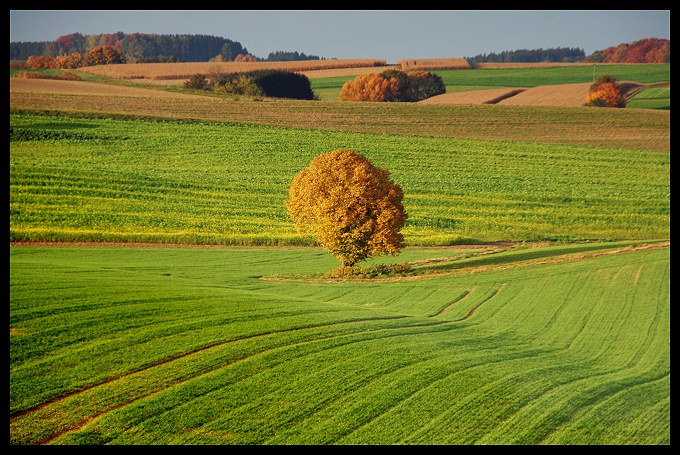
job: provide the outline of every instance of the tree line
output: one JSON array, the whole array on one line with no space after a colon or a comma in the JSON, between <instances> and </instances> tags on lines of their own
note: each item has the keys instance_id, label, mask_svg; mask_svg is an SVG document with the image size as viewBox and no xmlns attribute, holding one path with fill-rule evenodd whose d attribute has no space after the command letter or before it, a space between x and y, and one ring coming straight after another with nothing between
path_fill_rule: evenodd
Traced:
<instances>
[{"instance_id":1,"label":"tree line","mask_svg":"<svg viewBox=\"0 0 680 455\"><path fill-rule=\"evenodd\" d=\"M244 46L239 42L217 36L197 34L154 34L117 32L110 34L89 34L73 33L61 36L53 41L29 42L10 42L10 60L26 60L30 57L44 56L54 58L76 54L85 55L94 48L103 47L112 47L121 51L128 62L173 62L224 61L281 61L324 60L320 56L309 55L296 51L280 51L272 52L264 59L252 56Z\"/></svg>"},{"instance_id":2,"label":"tree line","mask_svg":"<svg viewBox=\"0 0 680 455\"><path fill-rule=\"evenodd\" d=\"M646 38L629 43L622 43L617 46L610 47L606 49L593 52L586 60L587 62L600 63L670 63L670 40L666 39L650 38Z\"/></svg>"},{"instance_id":3,"label":"tree line","mask_svg":"<svg viewBox=\"0 0 680 455\"><path fill-rule=\"evenodd\" d=\"M76 53L83 55L94 48L103 46L108 47L115 47L121 51L129 62L146 61L183 61L187 62L202 61L209 61L216 58L225 61L234 61L238 55L245 55L249 54L247 49L239 42L224 38L210 35L168 34L164 35L158 34L130 33L117 32L112 34L98 34L84 35L80 33L74 33L62 36L53 41L37 42L10 42L10 60L25 60L32 56L45 56L55 58L62 55L68 55Z\"/></svg>"},{"instance_id":4,"label":"tree line","mask_svg":"<svg viewBox=\"0 0 680 455\"><path fill-rule=\"evenodd\" d=\"M498 53L479 54L473 57L465 57L470 64L475 63L500 62L570 62L577 62L582 60L586 57L584 49L579 48L557 47L559 48L539 49L523 49L507 51L503 51Z\"/></svg>"}]
</instances>

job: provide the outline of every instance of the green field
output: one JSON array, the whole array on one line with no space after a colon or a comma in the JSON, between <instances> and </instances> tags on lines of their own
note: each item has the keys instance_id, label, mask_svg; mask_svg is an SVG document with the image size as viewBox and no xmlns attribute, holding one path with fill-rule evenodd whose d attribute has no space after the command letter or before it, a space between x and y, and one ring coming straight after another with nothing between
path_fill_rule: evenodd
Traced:
<instances>
[{"instance_id":1,"label":"green field","mask_svg":"<svg viewBox=\"0 0 680 455\"><path fill-rule=\"evenodd\" d=\"M399 261L440 258L440 262L419 263L421 279L387 282L324 282L313 279L335 261L317 248L212 248L10 247L10 442L16 444L668 444L670 440L670 247L631 250L631 242L530 248L483 249L456 261L454 249L407 249Z\"/></svg>"},{"instance_id":2,"label":"green field","mask_svg":"<svg viewBox=\"0 0 680 455\"><path fill-rule=\"evenodd\" d=\"M10 91L10 445L73 444L319 444L583 444L670 445L670 110L658 109L669 91L639 93L638 101L655 100L656 108L642 109L524 106L432 106L396 103L276 100L218 96L172 97L50 93ZM326 277L340 263L308 238L298 237L283 205L293 176L317 155L338 148L352 148L385 169L404 190L406 248L397 256L372 259L361 266L404 265L399 274L338 280ZM447 84L457 90L544 81L547 73L447 71ZM621 65L620 80L669 81L669 65ZM551 72L550 81L592 77L592 66L589 74ZM340 81L314 81L330 94ZM479 76L477 82L456 80L463 72Z\"/></svg>"},{"instance_id":3,"label":"green field","mask_svg":"<svg viewBox=\"0 0 680 455\"><path fill-rule=\"evenodd\" d=\"M506 240L656 239L670 237L670 155L666 153L501 141L476 141L402 135L361 134L263 126L186 122L100 119L57 116L11 115L10 192L10 238L14 241L103 241L272 245L310 244L298 236L283 206L292 177L320 153L338 148L351 148L391 171L392 178L405 189L404 205L410 217L404 232L409 245L439 245Z\"/></svg>"},{"instance_id":4,"label":"green field","mask_svg":"<svg viewBox=\"0 0 680 455\"><path fill-rule=\"evenodd\" d=\"M432 70L431 72L442 77L448 93L473 89L492 88L520 87L527 88L546 85L569 84L592 82L600 75L610 75L615 77L620 81L632 81L647 84L670 81L670 64L653 64L625 65L606 64L606 65L563 66L539 68L486 68L463 70ZM311 79L312 87L321 100L337 99L344 82L354 77L337 77L335 78Z\"/></svg>"},{"instance_id":5,"label":"green field","mask_svg":"<svg viewBox=\"0 0 680 455\"><path fill-rule=\"evenodd\" d=\"M670 87L649 87L636 94L631 98L627 104L627 107L634 108L657 109L670 110Z\"/></svg>"}]
</instances>

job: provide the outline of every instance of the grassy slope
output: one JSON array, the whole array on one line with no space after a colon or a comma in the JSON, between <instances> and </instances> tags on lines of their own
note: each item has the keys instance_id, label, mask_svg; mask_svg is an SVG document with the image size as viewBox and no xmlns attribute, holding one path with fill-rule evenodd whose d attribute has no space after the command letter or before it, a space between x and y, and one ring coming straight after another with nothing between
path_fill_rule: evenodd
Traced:
<instances>
[{"instance_id":1,"label":"grassy slope","mask_svg":"<svg viewBox=\"0 0 680 455\"><path fill-rule=\"evenodd\" d=\"M601 254L626 246L586 244L529 250L520 249L448 263L456 275L397 282L345 282L263 281L257 277L278 274L313 274L333 266L334 260L318 249L82 248L11 247L10 435L13 443L134 443L139 444L228 443L419 443L428 444L507 443L652 444L669 442L669 247L507 269L528 260L555 260L567 254ZM408 249L400 261L451 256L453 250ZM490 269L483 273L464 273L482 265Z\"/></svg>"},{"instance_id":2,"label":"grassy slope","mask_svg":"<svg viewBox=\"0 0 680 455\"><path fill-rule=\"evenodd\" d=\"M670 443L669 248L624 253L576 261L507 270L516 260L547 259L559 252L605 252L607 245L587 244L482 256L461 261L427 262L420 270L452 274L446 277L385 283L316 283L257 279L263 275L315 274L337 263L319 249L79 248L10 247L10 441L16 443L418 443L575 443L647 444ZM11 197L28 181L35 200L49 203L42 206L23 202L22 208L52 214L47 206L68 201L69 210L82 215L82 224L96 224L102 205L112 204L115 220L120 196L133 214L152 199L181 212L206 213L194 197L209 202L213 188L239 188L242 183L207 172L199 153L181 151L169 131L182 124L155 124L147 142L120 138L121 125L108 119L102 124L83 118L65 127L62 120L41 118L37 130L69 130L66 138L11 149ZM368 128L454 137L470 134L450 126L457 117L471 130L488 127L489 138L508 139L501 127L511 111L432 110L422 117L392 107L362 106L358 116L354 106L333 107L319 128L357 130ZM593 146L593 122L614 130L612 138L641 123L658 131L669 128L638 114L538 110L514 110L523 120L522 137L574 145L552 122L559 116ZM25 108L175 116L187 115L186 105L85 97L16 98ZM198 118L280 124L279 110L292 113L283 122L300 126L327 107L317 105L239 102L216 114L200 105L189 114ZM300 131L265 127L258 129L231 125L223 131L210 125L182 131L188 139L211 132L202 148L222 157L210 140L227 131L248 143L256 160L283 136L294 143L322 143L323 131L295 139ZM431 156L471 147L471 157L492 147L497 158L515 156L514 144L445 140L452 148L407 135L403 143L416 142ZM625 162L634 163L636 151L559 147L561 151L602 154L601 169L627 155ZM379 135L332 135L336 137L383 153ZM651 211L668 218L669 178L660 170L659 205ZM451 256L451 250L407 249L400 261ZM146 229L166 223L167 212L135 217ZM507 268L467 276L463 266ZM172 167L180 159L193 163L188 175ZM533 119L554 137L529 132ZM119 166L135 155L138 170ZM78 167L84 157L96 164L86 171ZM542 146L524 143L529 150L522 163ZM609 196L620 198L620 185L611 185ZM213 183L196 187L196 176ZM564 195L560 205L578 202ZM22 219L11 206L10 219ZM593 183L607 189L607 178ZM495 181L502 189L512 180ZM161 149L161 155L138 153ZM151 173L161 165L163 176Z\"/></svg>"}]
</instances>

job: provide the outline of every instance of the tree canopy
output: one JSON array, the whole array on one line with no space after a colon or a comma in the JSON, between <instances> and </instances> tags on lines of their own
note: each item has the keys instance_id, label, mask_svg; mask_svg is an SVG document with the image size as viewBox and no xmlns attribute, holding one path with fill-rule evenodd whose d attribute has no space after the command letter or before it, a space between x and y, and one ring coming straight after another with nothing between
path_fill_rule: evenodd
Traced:
<instances>
[{"instance_id":1,"label":"tree canopy","mask_svg":"<svg viewBox=\"0 0 680 455\"><path fill-rule=\"evenodd\" d=\"M322 246L340 260L343 266L352 266L360 261L385 254L397 254L405 245L400 231L407 219L407 214L402 204L403 194L401 187L392 181L388 171L374 165L366 157L351 150L339 149L319 155L313 159L309 166L298 173L292 181L286 205L289 214L295 222L298 232L303 235L314 235Z\"/></svg>"}]
</instances>

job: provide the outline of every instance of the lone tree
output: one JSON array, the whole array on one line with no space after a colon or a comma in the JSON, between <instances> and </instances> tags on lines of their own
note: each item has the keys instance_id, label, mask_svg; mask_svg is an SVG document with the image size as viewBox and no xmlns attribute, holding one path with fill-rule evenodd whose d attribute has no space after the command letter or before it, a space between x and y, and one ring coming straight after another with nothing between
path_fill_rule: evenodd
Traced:
<instances>
[{"instance_id":1,"label":"lone tree","mask_svg":"<svg viewBox=\"0 0 680 455\"><path fill-rule=\"evenodd\" d=\"M286 207L300 234L305 235L310 234L315 235L320 244L339 259L343 266L351 267L360 261L385 254L397 254L404 246L401 230L407 218L407 214L402 204L403 194L401 187L392 181L387 170L375 166L365 157L350 150L338 149L320 155L313 159L309 167L299 172L292 181Z\"/></svg>"}]
</instances>

